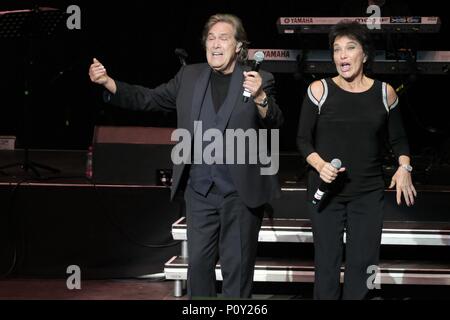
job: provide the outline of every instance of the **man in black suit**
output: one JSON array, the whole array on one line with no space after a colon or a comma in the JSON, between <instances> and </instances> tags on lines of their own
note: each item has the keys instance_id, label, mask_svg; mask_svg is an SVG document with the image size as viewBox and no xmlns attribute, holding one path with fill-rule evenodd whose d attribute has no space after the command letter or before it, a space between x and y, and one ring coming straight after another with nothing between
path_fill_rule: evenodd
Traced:
<instances>
[{"instance_id":1,"label":"man in black suit","mask_svg":"<svg viewBox=\"0 0 450 320\"><path fill-rule=\"evenodd\" d=\"M274 97L274 78L270 73L253 71L243 64L247 59L248 43L246 33L239 18L229 14L217 14L210 17L204 27L203 42L206 53L207 63L183 66L172 80L153 89L123 83L110 78L102 64L95 59L89 70L91 81L104 86L108 91L106 98L110 103L121 107L138 110L172 109L177 111L178 128L190 133L191 142L200 130L218 129L224 144L223 153L218 148L214 153L214 159L220 161L191 161L196 155L205 156L206 141L201 141L202 150L193 149L194 155L189 157L188 163L174 163L172 197L179 191L185 189L189 262L188 273L188 293L190 297L216 297L215 266L220 257L223 280L222 293L224 297L249 298L251 293L259 231L264 213L262 206L280 193L276 174L261 174L265 164L248 162L249 156L262 153L251 148L260 145L262 139L243 150L233 147L226 131L236 129L258 133L262 129L276 130L282 125L283 117ZM235 158L244 152L246 164L237 164ZM252 95L247 103L242 99L244 88ZM234 155L232 161L225 159L230 150Z\"/></svg>"}]
</instances>

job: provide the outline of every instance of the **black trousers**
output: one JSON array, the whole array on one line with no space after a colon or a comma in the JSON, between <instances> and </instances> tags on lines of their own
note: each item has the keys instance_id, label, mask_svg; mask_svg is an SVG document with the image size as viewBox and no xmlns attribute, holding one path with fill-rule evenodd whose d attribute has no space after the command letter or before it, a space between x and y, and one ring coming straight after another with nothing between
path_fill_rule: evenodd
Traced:
<instances>
[{"instance_id":1,"label":"black trousers","mask_svg":"<svg viewBox=\"0 0 450 320\"><path fill-rule=\"evenodd\" d=\"M339 299L341 295L340 284L340 271L343 258L343 238L344 228L346 231L345 264L345 272L342 299L365 299L369 289L368 278L373 275L373 271L368 271L368 267L378 265L381 240L384 205L384 197L383 190L376 190L351 199L342 199L330 197L323 207L310 204L308 206L312 219L315 254L315 274L314 299Z\"/></svg>"},{"instance_id":2,"label":"black trousers","mask_svg":"<svg viewBox=\"0 0 450 320\"><path fill-rule=\"evenodd\" d=\"M246 206L240 199L237 192L224 197L214 189L205 197L195 192L189 185L185 192L188 246L188 297L216 297L216 283L215 268L220 256L220 262L223 280L222 287L222 296L228 298L251 298L254 270L259 232L264 212L263 207L253 209Z\"/></svg>"}]
</instances>

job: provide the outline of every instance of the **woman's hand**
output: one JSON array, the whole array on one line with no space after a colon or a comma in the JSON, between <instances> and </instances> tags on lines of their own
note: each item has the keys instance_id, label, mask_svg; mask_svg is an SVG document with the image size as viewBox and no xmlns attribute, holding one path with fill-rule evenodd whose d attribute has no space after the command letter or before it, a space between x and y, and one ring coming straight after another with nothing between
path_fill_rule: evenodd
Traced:
<instances>
[{"instance_id":1,"label":"woman's hand","mask_svg":"<svg viewBox=\"0 0 450 320\"><path fill-rule=\"evenodd\" d=\"M330 164L332 163L326 162L322 162L324 163L320 166L318 171L320 175L320 178L327 183L330 183L335 180L338 174L339 173L345 171L345 167L338 169L337 169Z\"/></svg>"},{"instance_id":2,"label":"woman's hand","mask_svg":"<svg viewBox=\"0 0 450 320\"><path fill-rule=\"evenodd\" d=\"M399 167L396 172L393 176L389 188L396 186L396 194L397 204L400 205L401 203L401 197L403 193L407 206L410 206L414 204L414 197L417 197L417 193L414 187L412 182L411 173L401 167Z\"/></svg>"}]
</instances>

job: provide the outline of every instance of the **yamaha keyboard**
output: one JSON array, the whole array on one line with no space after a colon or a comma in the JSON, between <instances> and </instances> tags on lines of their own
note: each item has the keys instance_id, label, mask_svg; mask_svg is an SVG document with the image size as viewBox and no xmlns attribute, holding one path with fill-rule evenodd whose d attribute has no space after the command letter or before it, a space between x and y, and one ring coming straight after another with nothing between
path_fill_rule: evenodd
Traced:
<instances>
[{"instance_id":1,"label":"yamaha keyboard","mask_svg":"<svg viewBox=\"0 0 450 320\"><path fill-rule=\"evenodd\" d=\"M342 21L356 21L362 24L367 24L369 32L382 33L436 33L440 31L441 21L439 17L404 16L396 16L394 17L309 17L280 17L277 22L277 26L279 33L285 34L306 33L328 33L331 27Z\"/></svg>"},{"instance_id":2,"label":"yamaha keyboard","mask_svg":"<svg viewBox=\"0 0 450 320\"><path fill-rule=\"evenodd\" d=\"M296 72L311 74L331 74L336 73L336 69L331 59L331 54L329 50L298 50L276 49L249 49L249 60L253 60L254 53L260 50L264 52L265 58L261 68L274 73L298 73ZM380 50L376 52L374 61L371 69L374 74L411 74L409 73L445 75L450 73L450 51L417 51L414 62L405 56L396 59L388 56L387 52Z\"/></svg>"}]
</instances>

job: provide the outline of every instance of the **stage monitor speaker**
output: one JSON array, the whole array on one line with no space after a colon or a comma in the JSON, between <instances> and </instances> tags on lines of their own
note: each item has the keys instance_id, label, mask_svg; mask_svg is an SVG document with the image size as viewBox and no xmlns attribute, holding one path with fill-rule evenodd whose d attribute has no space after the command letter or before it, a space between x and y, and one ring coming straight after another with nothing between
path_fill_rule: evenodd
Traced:
<instances>
[{"instance_id":1,"label":"stage monitor speaker","mask_svg":"<svg viewBox=\"0 0 450 320\"><path fill-rule=\"evenodd\" d=\"M174 129L170 128L140 127L123 127L97 126L94 131L93 152L93 182L100 184L127 184L150 185L163 185L170 186L172 169L171 152L173 146L176 142L171 141L171 135Z\"/></svg>"}]
</instances>

